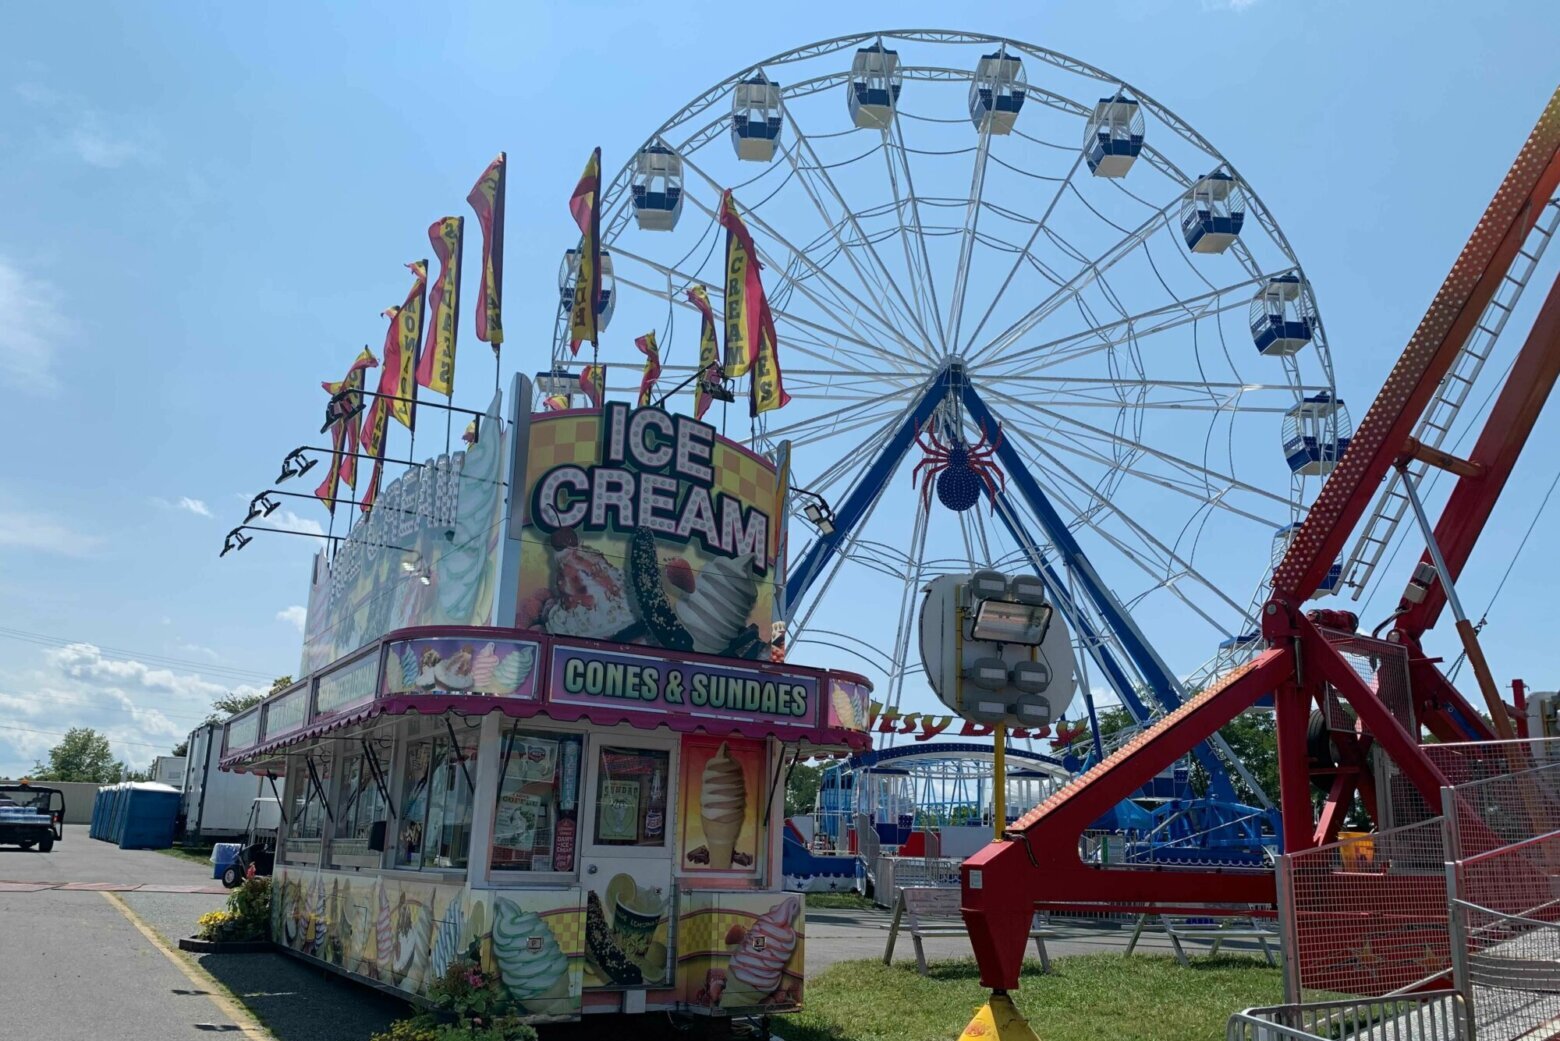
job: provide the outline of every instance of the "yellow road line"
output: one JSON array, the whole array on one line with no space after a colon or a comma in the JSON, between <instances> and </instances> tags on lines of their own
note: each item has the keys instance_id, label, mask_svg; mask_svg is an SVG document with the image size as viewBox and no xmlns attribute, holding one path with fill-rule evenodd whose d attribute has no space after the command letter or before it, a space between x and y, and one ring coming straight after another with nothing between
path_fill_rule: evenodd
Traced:
<instances>
[{"instance_id":1,"label":"yellow road line","mask_svg":"<svg viewBox=\"0 0 1560 1041\"><path fill-rule=\"evenodd\" d=\"M109 902L160 952L237 1027L246 1041L276 1041L275 1037L247 1011L229 998L224 986L197 964L181 955L175 948L171 947L116 893L104 891L100 894Z\"/></svg>"}]
</instances>

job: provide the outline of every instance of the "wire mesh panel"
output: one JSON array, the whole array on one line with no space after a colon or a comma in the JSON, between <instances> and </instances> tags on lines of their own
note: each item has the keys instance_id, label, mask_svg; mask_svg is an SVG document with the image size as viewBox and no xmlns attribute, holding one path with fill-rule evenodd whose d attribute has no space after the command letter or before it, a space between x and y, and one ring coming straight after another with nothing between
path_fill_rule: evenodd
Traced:
<instances>
[{"instance_id":1,"label":"wire mesh panel","mask_svg":"<svg viewBox=\"0 0 1560 1041\"><path fill-rule=\"evenodd\" d=\"M1455 866L1454 933L1463 948L1460 985L1471 1000L1480 1036L1498 1040L1528 1036L1549 1038L1560 1032L1560 898L1555 884L1560 880L1560 832L1553 831L1461 859Z\"/></svg>"},{"instance_id":2,"label":"wire mesh panel","mask_svg":"<svg viewBox=\"0 0 1560 1041\"><path fill-rule=\"evenodd\" d=\"M1560 762L1560 738L1537 738L1492 741L1431 744L1422 746L1423 753L1455 786Z\"/></svg>"},{"instance_id":3,"label":"wire mesh panel","mask_svg":"<svg viewBox=\"0 0 1560 1041\"><path fill-rule=\"evenodd\" d=\"M1450 831L1450 858L1460 860L1560 830L1560 761L1464 783L1449 790L1443 798L1444 808L1453 825Z\"/></svg>"},{"instance_id":4,"label":"wire mesh panel","mask_svg":"<svg viewBox=\"0 0 1560 1041\"><path fill-rule=\"evenodd\" d=\"M1354 838L1284 856L1280 901L1292 987L1302 996L1310 992L1380 996L1447 974L1451 966L1445 867L1446 844L1442 819L1437 818L1404 827Z\"/></svg>"}]
</instances>

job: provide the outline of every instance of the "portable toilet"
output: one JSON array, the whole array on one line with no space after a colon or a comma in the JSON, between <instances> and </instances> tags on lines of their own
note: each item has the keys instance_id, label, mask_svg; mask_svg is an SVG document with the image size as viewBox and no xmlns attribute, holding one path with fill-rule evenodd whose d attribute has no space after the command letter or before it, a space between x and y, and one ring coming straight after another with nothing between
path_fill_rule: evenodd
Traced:
<instances>
[{"instance_id":1,"label":"portable toilet","mask_svg":"<svg viewBox=\"0 0 1560 1041\"><path fill-rule=\"evenodd\" d=\"M768 162L773 159L780 136L783 117L780 86L761 72L737 84L733 92L731 137L734 150L740 160Z\"/></svg>"},{"instance_id":2,"label":"portable toilet","mask_svg":"<svg viewBox=\"0 0 1560 1041\"><path fill-rule=\"evenodd\" d=\"M1026 80L1021 60L1007 55L1004 48L995 53L982 56L978 62L969 95L970 118L976 130L1004 136L1011 132L1026 96Z\"/></svg>"},{"instance_id":3,"label":"portable toilet","mask_svg":"<svg viewBox=\"0 0 1560 1041\"><path fill-rule=\"evenodd\" d=\"M1237 239L1244 221L1245 197L1239 183L1228 173L1220 169L1199 178L1184 195L1181 208L1181 225L1187 246L1193 253L1210 254L1222 253Z\"/></svg>"},{"instance_id":4,"label":"portable toilet","mask_svg":"<svg viewBox=\"0 0 1560 1041\"><path fill-rule=\"evenodd\" d=\"M123 798L123 808L119 816L120 825L113 839L121 849L162 849L172 846L180 803L180 791L170 786L153 782L137 782L128 785Z\"/></svg>"},{"instance_id":5,"label":"portable toilet","mask_svg":"<svg viewBox=\"0 0 1560 1041\"><path fill-rule=\"evenodd\" d=\"M1304 286L1298 275L1291 273L1269 279L1252 300L1249 310L1249 323L1256 348L1263 356L1290 356L1302 349L1313 337L1314 315L1308 295L1303 292Z\"/></svg>"},{"instance_id":6,"label":"portable toilet","mask_svg":"<svg viewBox=\"0 0 1560 1041\"><path fill-rule=\"evenodd\" d=\"M1271 556L1271 565L1275 570L1283 559L1295 534L1300 529L1300 524L1296 522L1277 529L1274 535ZM1314 598L1336 593L1341 583L1343 564L1341 560L1331 565L1316 590L1310 595Z\"/></svg>"},{"instance_id":7,"label":"portable toilet","mask_svg":"<svg viewBox=\"0 0 1560 1041\"><path fill-rule=\"evenodd\" d=\"M1299 475L1324 475L1332 470L1347 449L1352 431L1352 425L1343 401L1335 398L1326 390L1313 396L1305 397L1285 413L1282 431L1285 458L1292 472Z\"/></svg>"},{"instance_id":8,"label":"portable toilet","mask_svg":"<svg viewBox=\"0 0 1560 1041\"><path fill-rule=\"evenodd\" d=\"M681 156L659 141L644 148L636 155L635 170L631 187L636 220L641 230L673 230L680 216L683 203L683 164Z\"/></svg>"},{"instance_id":9,"label":"portable toilet","mask_svg":"<svg viewBox=\"0 0 1560 1041\"><path fill-rule=\"evenodd\" d=\"M1143 148L1145 123L1138 101L1119 92L1113 96L1099 99L1086 125L1084 148L1085 159L1092 174L1099 177L1120 178L1127 174Z\"/></svg>"},{"instance_id":10,"label":"portable toilet","mask_svg":"<svg viewBox=\"0 0 1560 1041\"><path fill-rule=\"evenodd\" d=\"M600 269L600 295L597 305L598 329L604 332L610 322L615 306L615 280L611 255L603 248L599 253ZM573 308L575 287L580 265L580 252L576 247L566 250L560 269L559 280L560 304L565 314Z\"/></svg>"},{"instance_id":11,"label":"portable toilet","mask_svg":"<svg viewBox=\"0 0 1560 1041\"><path fill-rule=\"evenodd\" d=\"M891 126L902 85L902 75L897 51L887 49L880 43L856 50L847 84L848 108L854 124L860 128L885 130Z\"/></svg>"}]
</instances>

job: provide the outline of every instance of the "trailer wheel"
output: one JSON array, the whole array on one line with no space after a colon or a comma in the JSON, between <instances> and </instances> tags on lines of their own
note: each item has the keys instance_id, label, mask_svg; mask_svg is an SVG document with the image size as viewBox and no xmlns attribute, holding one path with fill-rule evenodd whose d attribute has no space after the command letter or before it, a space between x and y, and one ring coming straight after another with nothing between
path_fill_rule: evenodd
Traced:
<instances>
[{"instance_id":1,"label":"trailer wheel","mask_svg":"<svg viewBox=\"0 0 1560 1041\"><path fill-rule=\"evenodd\" d=\"M221 882L225 888L232 889L237 888L241 883L243 879L236 864L229 864L224 870L221 878Z\"/></svg>"},{"instance_id":2,"label":"trailer wheel","mask_svg":"<svg viewBox=\"0 0 1560 1041\"><path fill-rule=\"evenodd\" d=\"M52 835L39 839L38 846L39 852L46 853L51 852L55 841Z\"/></svg>"}]
</instances>

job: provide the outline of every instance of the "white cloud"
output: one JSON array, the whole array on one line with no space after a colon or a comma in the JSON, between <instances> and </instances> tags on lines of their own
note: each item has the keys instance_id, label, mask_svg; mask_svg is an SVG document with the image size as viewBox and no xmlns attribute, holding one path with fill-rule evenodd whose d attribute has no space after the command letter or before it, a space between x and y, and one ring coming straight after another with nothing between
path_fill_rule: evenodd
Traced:
<instances>
[{"instance_id":1,"label":"white cloud","mask_svg":"<svg viewBox=\"0 0 1560 1041\"><path fill-rule=\"evenodd\" d=\"M130 121L122 117L106 118L80 98L34 82L16 85L14 92L35 109L45 113L43 117L50 125L45 132L85 164L101 169L115 169L133 161L150 162L155 160L155 150L151 145L151 135L142 129L128 129Z\"/></svg>"},{"instance_id":2,"label":"white cloud","mask_svg":"<svg viewBox=\"0 0 1560 1041\"><path fill-rule=\"evenodd\" d=\"M37 394L52 394L58 387L53 366L60 339L70 331L71 324L64 314L59 293L51 283L31 276L18 263L0 255L0 331L0 383Z\"/></svg>"},{"instance_id":3,"label":"white cloud","mask_svg":"<svg viewBox=\"0 0 1560 1041\"><path fill-rule=\"evenodd\" d=\"M107 657L94 644L78 643L39 652L33 666L11 664L0 673L0 776L25 774L70 727L92 727L108 736L115 757L143 769L156 754L165 754L210 713L212 699L230 691L245 693L264 691L264 687L210 681L199 674Z\"/></svg>"},{"instance_id":4,"label":"white cloud","mask_svg":"<svg viewBox=\"0 0 1560 1041\"><path fill-rule=\"evenodd\" d=\"M105 540L100 537L75 531L62 521L47 514L15 511L0 510L0 548L17 548L74 557L89 557L104 545Z\"/></svg>"},{"instance_id":5,"label":"white cloud","mask_svg":"<svg viewBox=\"0 0 1560 1041\"><path fill-rule=\"evenodd\" d=\"M276 613L276 620L293 625L301 634L304 630L307 614L306 608L299 605L292 605Z\"/></svg>"},{"instance_id":6,"label":"white cloud","mask_svg":"<svg viewBox=\"0 0 1560 1041\"><path fill-rule=\"evenodd\" d=\"M170 501L159 497L154 497L151 501L157 506L167 509L183 510L204 518L211 518L213 514L203 500L181 495L177 500Z\"/></svg>"},{"instance_id":7,"label":"white cloud","mask_svg":"<svg viewBox=\"0 0 1560 1041\"><path fill-rule=\"evenodd\" d=\"M270 517L256 520L256 525L280 530L312 535L324 535L324 529L319 523L311 519L301 517L292 511L283 509Z\"/></svg>"}]
</instances>

